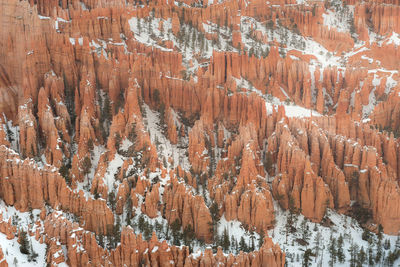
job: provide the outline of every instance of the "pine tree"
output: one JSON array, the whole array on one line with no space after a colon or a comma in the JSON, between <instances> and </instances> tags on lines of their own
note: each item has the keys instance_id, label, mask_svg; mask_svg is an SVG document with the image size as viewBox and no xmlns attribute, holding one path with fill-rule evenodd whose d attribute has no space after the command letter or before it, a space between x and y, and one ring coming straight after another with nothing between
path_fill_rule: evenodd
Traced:
<instances>
[{"instance_id":1,"label":"pine tree","mask_svg":"<svg viewBox=\"0 0 400 267\"><path fill-rule=\"evenodd\" d=\"M143 232L145 223L144 216L143 214L140 214L138 220L138 228L140 232Z\"/></svg>"},{"instance_id":2,"label":"pine tree","mask_svg":"<svg viewBox=\"0 0 400 267\"><path fill-rule=\"evenodd\" d=\"M377 249L376 255L375 257L375 261L376 263L380 263L381 262L383 253L381 241L378 238Z\"/></svg>"},{"instance_id":3,"label":"pine tree","mask_svg":"<svg viewBox=\"0 0 400 267\"><path fill-rule=\"evenodd\" d=\"M33 249L32 243L30 243L29 246L29 251L28 260L29 262L33 261L36 262L36 260L38 256L38 255Z\"/></svg>"},{"instance_id":4,"label":"pine tree","mask_svg":"<svg viewBox=\"0 0 400 267\"><path fill-rule=\"evenodd\" d=\"M322 234L318 231L315 237L314 243L315 245L316 257L320 256L319 255L320 248L321 242Z\"/></svg>"},{"instance_id":5,"label":"pine tree","mask_svg":"<svg viewBox=\"0 0 400 267\"><path fill-rule=\"evenodd\" d=\"M90 173L90 171L92 167L91 161L89 157L87 156L86 155L83 161L82 166L83 175L85 175L85 176Z\"/></svg>"},{"instance_id":6,"label":"pine tree","mask_svg":"<svg viewBox=\"0 0 400 267\"><path fill-rule=\"evenodd\" d=\"M294 215L297 211L296 207L295 206L294 198L290 195L289 196L289 214L286 219L286 226L285 224L286 231L286 235L285 244L287 244L288 236L292 231L293 226L295 223L295 219Z\"/></svg>"},{"instance_id":7,"label":"pine tree","mask_svg":"<svg viewBox=\"0 0 400 267\"><path fill-rule=\"evenodd\" d=\"M379 224L378 229L378 239L379 243L381 243L383 235L383 228L381 224Z\"/></svg>"},{"instance_id":8,"label":"pine tree","mask_svg":"<svg viewBox=\"0 0 400 267\"><path fill-rule=\"evenodd\" d=\"M6 129L5 128L8 140L10 143L14 142L14 134L10 129L8 123L6 123L4 124Z\"/></svg>"},{"instance_id":9,"label":"pine tree","mask_svg":"<svg viewBox=\"0 0 400 267\"><path fill-rule=\"evenodd\" d=\"M180 219L176 219L171 225L172 234L173 238L173 244L179 246L180 244L180 234L179 232L181 228L181 224L179 220Z\"/></svg>"},{"instance_id":10,"label":"pine tree","mask_svg":"<svg viewBox=\"0 0 400 267\"><path fill-rule=\"evenodd\" d=\"M400 231L397 236L396 243L395 242L395 247L398 249L400 249Z\"/></svg>"},{"instance_id":11,"label":"pine tree","mask_svg":"<svg viewBox=\"0 0 400 267\"><path fill-rule=\"evenodd\" d=\"M329 262L330 266L334 266L334 265L336 262L337 255L336 246L336 239L334 238L333 237L331 233L329 247L330 258Z\"/></svg>"},{"instance_id":12,"label":"pine tree","mask_svg":"<svg viewBox=\"0 0 400 267\"><path fill-rule=\"evenodd\" d=\"M353 245L351 245L349 250L350 254L350 267L354 267L356 266L356 262L358 253L358 245L353 243L351 244Z\"/></svg>"},{"instance_id":13,"label":"pine tree","mask_svg":"<svg viewBox=\"0 0 400 267\"><path fill-rule=\"evenodd\" d=\"M260 249L262 246L264 241L265 235L264 230L261 230L258 241L258 248Z\"/></svg>"},{"instance_id":14,"label":"pine tree","mask_svg":"<svg viewBox=\"0 0 400 267\"><path fill-rule=\"evenodd\" d=\"M20 250L21 253L24 254L28 255L29 253L29 242L28 240L26 231L22 230L20 230L19 238Z\"/></svg>"},{"instance_id":15,"label":"pine tree","mask_svg":"<svg viewBox=\"0 0 400 267\"><path fill-rule=\"evenodd\" d=\"M300 225L301 229L302 239L307 242L308 242L309 236L309 229L305 218L304 217L302 222L301 223L301 227Z\"/></svg>"},{"instance_id":16,"label":"pine tree","mask_svg":"<svg viewBox=\"0 0 400 267\"><path fill-rule=\"evenodd\" d=\"M344 263L345 261L345 255L343 249L343 243L344 243L342 234L341 233L338 239L337 254L338 261L341 263Z\"/></svg>"},{"instance_id":17,"label":"pine tree","mask_svg":"<svg viewBox=\"0 0 400 267\"><path fill-rule=\"evenodd\" d=\"M111 110L111 103L108 94L105 94L104 99L105 97L104 101L100 119L102 135L102 136L105 141L109 133L109 128L111 121L111 115L112 117Z\"/></svg>"},{"instance_id":18,"label":"pine tree","mask_svg":"<svg viewBox=\"0 0 400 267\"><path fill-rule=\"evenodd\" d=\"M255 241L254 243L255 238L254 233L255 232L251 231L250 236L251 243L250 247L250 251L254 251L255 249Z\"/></svg>"},{"instance_id":19,"label":"pine tree","mask_svg":"<svg viewBox=\"0 0 400 267\"><path fill-rule=\"evenodd\" d=\"M368 229L365 228L362 235L362 239L366 241L370 238L371 235Z\"/></svg>"},{"instance_id":20,"label":"pine tree","mask_svg":"<svg viewBox=\"0 0 400 267\"><path fill-rule=\"evenodd\" d=\"M99 246L100 245L103 249L104 247L104 238L103 234L100 233L98 237Z\"/></svg>"},{"instance_id":21,"label":"pine tree","mask_svg":"<svg viewBox=\"0 0 400 267\"><path fill-rule=\"evenodd\" d=\"M93 151L94 147L94 144L92 138L89 138L88 142L87 143L87 144L89 151Z\"/></svg>"},{"instance_id":22,"label":"pine tree","mask_svg":"<svg viewBox=\"0 0 400 267\"><path fill-rule=\"evenodd\" d=\"M242 235L239 243L239 247L241 251L246 252L248 251L248 248L243 236Z\"/></svg>"},{"instance_id":23,"label":"pine tree","mask_svg":"<svg viewBox=\"0 0 400 267\"><path fill-rule=\"evenodd\" d=\"M302 266L304 267L308 267L310 263L311 259L312 253L311 249L307 249L304 253L303 257L303 261Z\"/></svg>"},{"instance_id":24,"label":"pine tree","mask_svg":"<svg viewBox=\"0 0 400 267\"><path fill-rule=\"evenodd\" d=\"M117 132L115 135L115 146L117 150L118 151L120 147L122 140L121 135Z\"/></svg>"},{"instance_id":25,"label":"pine tree","mask_svg":"<svg viewBox=\"0 0 400 267\"><path fill-rule=\"evenodd\" d=\"M210 226L210 231L211 233L215 233L216 232L216 228L219 218L219 208L217 203L215 202L213 202L210 207L209 209L211 214L212 222Z\"/></svg>"},{"instance_id":26,"label":"pine tree","mask_svg":"<svg viewBox=\"0 0 400 267\"><path fill-rule=\"evenodd\" d=\"M143 235L146 240L150 240L150 239L152 235L153 229L153 225L151 225L147 220L144 225L144 230Z\"/></svg>"},{"instance_id":27,"label":"pine tree","mask_svg":"<svg viewBox=\"0 0 400 267\"><path fill-rule=\"evenodd\" d=\"M374 263L374 259L372 247L373 246L369 245L368 250L368 264L371 266L373 266Z\"/></svg>"},{"instance_id":28,"label":"pine tree","mask_svg":"<svg viewBox=\"0 0 400 267\"><path fill-rule=\"evenodd\" d=\"M155 228L156 233L159 235L161 232L162 234L163 229L163 225L157 221L155 223L154 229ZM189 227L189 225L185 228L185 229ZM191 225L190 226L191 228Z\"/></svg>"},{"instance_id":29,"label":"pine tree","mask_svg":"<svg viewBox=\"0 0 400 267\"><path fill-rule=\"evenodd\" d=\"M114 248L118 245L117 244L121 238L121 224L120 217L118 216L116 216L116 220L113 231L114 238L114 242L113 246Z\"/></svg>"},{"instance_id":30,"label":"pine tree","mask_svg":"<svg viewBox=\"0 0 400 267\"><path fill-rule=\"evenodd\" d=\"M128 138L134 145L137 137L136 130L136 123L133 123L130 132L129 130Z\"/></svg>"},{"instance_id":31,"label":"pine tree","mask_svg":"<svg viewBox=\"0 0 400 267\"><path fill-rule=\"evenodd\" d=\"M105 242L107 245L107 249L111 249L114 247L112 247L114 242L113 237L114 225L112 224L107 224L106 229L106 242Z\"/></svg>"},{"instance_id":32,"label":"pine tree","mask_svg":"<svg viewBox=\"0 0 400 267\"><path fill-rule=\"evenodd\" d=\"M126 225L130 225L131 224L132 212L132 201L131 197L127 197L125 209L126 209Z\"/></svg>"},{"instance_id":33,"label":"pine tree","mask_svg":"<svg viewBox=\"0 0 400 267\"><path fill-rule=\"evenodd\" d=\"M222 236L221 239L222 242L221 243L222 247L225 252L228 252L230 247L230 243L229 234L227 230L227 228L225 228Z\"/></svg>"},{"instance_id":34,"label":"pine tree","mask_svg":"<svg viewBox=\"0 0 400 267\"><path fill-rule=\"evenodd\" d=\"M362 267L366 260L366 254L363 247L362 246L358 254L357 259L357 266Z\"/></svg>"},{"instance_id":35,"label":"pine tree","mask_svg":"<svg viewBox=\"0 0 400 267\"><path fill-rule=\"evenodd\" d=\"M238 243L234 236L232 234L231 239L230 243L231 241L231 246L235 253L238 253Z\"/></svg>"},{"instance_id":36,"label":"pine tree","mask_svg":"<svg viewBox=\"0 0 400 267\"><path fill-rule=\"evenodd\" d=\"M188 224L185 228L183 232L183 241L185 245L190 247L191 242L193 241L195 237L195 233L193 228L191 224Z\"/></svg>"},{"instance_id":37,"label":"pine tree","mask_svg":"<svg viewBox=\"0 0 400 267\"><path fill-rule=\"evenodd\" d=\"M65 180L68 186L69 185L71 184L71 181L69 173L69 166L67 166L67 165L63 163L59 169L59 172L62 177L64 177Z\"/></svg>"},{"instance_id":38,"label":"pine tree","mask_svg":"<svg viewBox=\"0 0 400 267\"><path fill-rule=\"evenodd\" d=\"M387 238L384 242L384 245L383 246L385 250L389 250L391 246L390 240L388 239Z\"/></svg>"},{"instance_id":39,"label":"pine tree","mask_svg":"<svg viewBox=\"0 0 400 267\"><path fill-rule=\"evenodd\" d=\"M393 251L389 251L388 257L386 259L386 265L391 266L393 266L393 264L400 256L400 250L396 249Z\"/></svg>"},{"instance_id":40,"label":"pine tree","mask_svg":"<svg viewBox=\"0 0 400 267\"><path fill-rule=\"evenodd\" d=\"M115 195L114 191L111 191L108 195L108 203L113 211L115 210L115 203L116 205Z\"/></svg>"}]
</instances>

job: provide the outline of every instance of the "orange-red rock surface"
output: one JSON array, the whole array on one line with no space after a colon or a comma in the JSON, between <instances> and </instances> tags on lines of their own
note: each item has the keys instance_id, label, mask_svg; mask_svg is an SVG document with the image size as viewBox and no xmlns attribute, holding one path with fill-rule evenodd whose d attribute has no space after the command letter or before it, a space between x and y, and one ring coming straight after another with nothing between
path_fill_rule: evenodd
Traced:
<instances>
[{"instance_id":1,"label":"orange-red rock surface","mask_svg":"<svg viewBox=\"0 0 400 267\"><path fill-rule=\"evenodd\" d=\"M138 234L138 225L128 222L141 216L165 221L172 228L177 221L181 230L192 228L194 237L209 246L215 241L211 229L216 216L238 221L247 229L261 233L275 227L275 199L284 210L294 208L313 222L320 223L329 209L351 216L354 202L371 214L369 224L382 226L385 233L394 235L400 231L400 97L399 77L400 39L400 3L396 0L365 1L342 0L339 11L328 3L310 1L300 4L293 0L263 2L258 0L216 2L187 0L177 5L174 1L66 0L60 1L0 0L0 199L20 211L53 209L50 215L43 211L44 231L34 234L48 246L47 263L54 265L65 261L72 266L137 266L141 264L156 266L284 266L285 254L268 236L258 251L234 255L208 249L195 257L188 246L175 246L168 240L157 240L155 233L149 240ZM113 249L99 245L99 237L115 233L115 227L121 231L117 244ZM12 225L0 219L0 232L13 239ZM67 255L57 254L62 245L67 246ZM343 12L344 18L333 17L334 12ZM3 253L0 249L0 266L5 263ZM218 205L217 215L213 214L212 205Z\"/></svg>"}]
</instances>

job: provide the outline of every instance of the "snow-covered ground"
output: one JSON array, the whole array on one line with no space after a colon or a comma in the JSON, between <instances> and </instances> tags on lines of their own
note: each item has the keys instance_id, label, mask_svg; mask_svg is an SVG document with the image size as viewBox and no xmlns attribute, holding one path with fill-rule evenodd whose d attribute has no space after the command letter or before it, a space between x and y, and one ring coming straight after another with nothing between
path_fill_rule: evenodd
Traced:
<instances>
[{"instance_id":1,"label":"snow-covered ground","mask_svg":"<svg viewBox=\"0 0 400 267\"><path fill-rule=\"evenodd\" d=\"M12 149L17 152L19 151L19 137L20 139L19 130L19 126L17 125L13 125L13 121L7 119L4 114L3 115L2 119L5 124L3 124L3 130L6 134L7 135L6 137L10 143Z\"/></svg>"},{"instance_id":2,"label":"snow-covered ground","mask_svg":"<svg viewBox=\"0 0 400 267\"><path fill-rule=\"evenodd\" d=\"M284 211L275 203L276 213L276 227L268 232L268 233L275 243L278 243L283 251L287 252L288 266L300 266L302 262L304 251L309 248L317 255L311 258L312 260L311 266L329 266L330 255L329 248L331 235L337 241L342 234L343 240L343 251L345 255L345 263L336 262L333 266L349 266L350 254L350 247L354 244L363 249L368 254L369 243L361 238L364 231L355 220L350 217L336 213L336 212L329 209L326 216L332 222L330 227L326 227L320 224L314 223L308 220L302 215L297 215L295 223L293 225L297 231L294 233L290 233L286 240L286 222L289 215L289 211ZM386 239L390 240L391 245L390 250L394 250L397 236L391 236L383 234L382 245ZM306 236L308 237L308 245L301 245L295 240L302 239L302 229L308 229ZM377 247L376 245L371 246L374 257L376 255ZM373 244L377 243L377 235L373 234ZM395 262L394 266L400 265L400 259ZM382 248L386 257L389 251ZM305 222L302 227L303 220Z\"/></svg>"},{"instance_id":3,"label":"snow-covered ground","mask_svg":"<svg viewBox=\"0 0 400 267\"><path fill-rule=\"evenodd\" d=\"M29 261L28 256L20 252L20 246L18 242L18 238L17 237L9 241L4 234L0 233L0 247L1 247L5 257L5 259L9 266L24 267L28 267L39 266L41 267L46 266L46 257L45 253L46 249L46 244L40 244L35 238L28 235L28 239L30 239L32 246L34 252L38 253L38 257L37 257L36 261Z\"/></svg>"},{"instance_id":4,"label":"snow-covered ground","mask_svg":"<svg viewBox=\"0 0 400 267\"><path fill-rule=\"evenodd\" d=\"M15 239L8 240L5 234L0 233L0 246L4 254L6 260L9 266L25 267L38 266L46 266L46 244L40 244L34 237L27 234L28 241L32 244L32 248L33 252L37 253L38 255L35 261L28 261L28 255L20 253L20 246L18 242L18 237L13 238ZM19 212L13 207L6 206L6 204L2 201L0 201L0 215L1 213L4 221L8 221L11 217L12 222L18 229L22 229L27 232L29 226L33 227L33 231L35 232L36 226L33 222L37 220L39 216L40 210L32 210L32 212Z\"/></svg>"},{"instance_id":5,"label":"snow-covered ground","mask_svg":"<svg viewBox=\"0 0 400 267\"><path fill-rule=\"evenodd\" d=\"M208 21L201 25L207 34L217 34L216 42L204 37L203 33L191 26L184 24L180 25L181 29L178 35L172 34L172 19L162 19L149 16L143 19L131 18L128 23L136 41L167 52L177 51L183 54L182 64L188 74L195 78L197 70L209 62L199 64L200 59L210 60L213 50L239 52L232 44L232 31L227 27L222 27ZM289 266L299 266L304 252L308 247L318 254L313 258L312 266L327 266L329 261L328 245L331 236L337 240L342 234L344 242L343 248L347 263L336 263L335 266L348 266L350 245L355 244L367 251L369 244L361 238L363 230L352 218L328 210L327 216L333 224L329 228L308 221L301 215L297 216L294 226L297 231L286 236L286 221L289 214L276 206L276 227L267 233L287 252ZM311 38L305 37L278 24L270 28L253 18L242 16L240 22L241 40L244 46L239 50L252 51L257 58L266 54L274 40L285 45L279 48L283 57L291 50L296 50L316 57L309 64L313 102L316 102L314 71L321 67L321 76L315 79L322 79L323 69L335 66L342 75L346 69L346 63L350 57L369 50L365 43L358 40L352 49L340 55L335 54ZM144 120L152 142L157 148L158 157L161 162L166 162L165 167L169 170L181 166L184 170L189 171L190 163L186 155L188 139L179 137L179 145L173 145L161 130L164 125L160 125L160 114L144 104L145 113ZM264 98L267 112L271 113L278 105L284 106L287 117L299 117L322 116L317 112L291 103L290 98L282 87L282 93L288 97L288 101L283 102L270 95L264 95L247 81L242 78L236 82L251 92L255 92ZM323 14L323 25L329 28L335 28L340 32L348 32L351 27L350 22L355 8L351 6L345 8L340 0L329 1L332 7ZM21 254L16 239L6 240L4 235L0 234L0 244L8 262L12 264L16 257L19 266L43 266L44 262L45 245L41 245L32 239L33 248L39 255L37 263L28 263L26 256ZM242 236L249 246L253 237L257 244L260 235L245 230L239 221L227 221L223 215L217 226L218 235L222 236L225 231L239 242ZM117 152L109 163L103 179L109 191L114 190L120 182L114 178L126 158ZM78 183L77 190L84 190L86 197L94 197L86 190L95 174L100 155L107 150L101 146L95 146L92 157L92 168L83 183ZM374 74L373 87L379 86L382 78L377 72L387 73L385 93L389 93L398 83L393 77L399 71L380 68L367 71ZM90 40L90 46L98 55L102 54L106 57L107 45L124 46L127 54L127 46L122 35L122 42L116 43L109 40ZM386 37L370 33L371 40L379 45L400 45L400 34L394 33ZM1 211L9 216L17 215L23 228L31 222L27 213L20 213L11 208L4 210L4 203L0 203ZM366 119L373 110L377 102L374 87L369 96L369 103L363 106L363 119ZM146 221L152 225L159 224L166 225L158 235L160 239L168 238L163 233L168 226L166 221L159 212L157 218L151 219L144 215ZM11 122L7 122L7 131L15 137L11 147L18 152L19 128L13 126ZM144 200L144 196L138 196L139 202L138 208L134 207L134 226L142 215L141 206ZM304 245L298 243L303 229L307 229L308 244ZM68 38L72 45L83 45L83 37L78 38ZM125 138L122 142L120 149L126 152L132 143ZM170 176L161 179L160 200ZM157 176L161 177L161 171L158 170L142 178L152 180ZM383 240L389 239L393 250L397 237L384 235ZM333 100L323 87L326 104L333 104ZM205 246L195 241L194 251L204 250ZM57 17L54 28L59 30L59 22L69 23ZM254 30L261 34L263 40L257 40L253 34ZM361 59L374 63L374 59L363 55ZM307 0L297 0L297 4L307 4ZM172 42L173 48L167 47L166 41ZM208 1L208 4L215 4L223 1ZM125 213L120 218L125 226ZM38 16L43 20L50 20L50 17ZM216 149L217 160L221 151ZM176 1L175 5L187 5ZM371 250L376 254L376 245ZM354 106L354 92L351 102ZM294 61L300 58L291 56ZM209 198L206 191L206 204ZM37 217L38 210L32 213ZM181 123L176 119L177 127ZM87 9L82 2L82 9ZM44 156L42 165L46 164ZM141 232L134 227L136 233ZM97 19L107 19L102 16ZM174 113L174 119L179 116ZM238 253L233 248L231 252Z\"/></svg>"},{"instance_id":6,"label":"snow-covered ground","mask_svg":"<svg viewBox=\"0 0 400 267\"><path fill-rule=\"evenodd\" d=\"M151 139L152 143L156 145L159 158L161 162L165 159L167 163L166 168L175 169L179 164L185 171L189 171L190 167L190 163L186 154L188 143L188 138L178 138L182 140L180 140L177 145L173 145L161 130L160 119L159 113L150 109L148 105L144 104L146 116L144 119L147 124L147 129L150 134ZM168 160L170 157L173 160L172 165Z\"/></svg>"},{"instance_id":7,"label":"snow-covered ground","mask_svg":"<svg viewBox=\"0 0 400 267\"><path fill-rule=\"evenodd\" d=\"M237 84L239 84L239 87L244 88L248 91L257 93L260 96L265 100L266 110L270 115L275 107L276 110L278 106L283 106L285 109L285 113L287 117L308 117L312 116L316 117L322 115L313 110L302 107L294 104L289 101L282 102L277 98L270 95L265 95L259 90L252 85L246 80L242 78L243 79L235 79ZM283 88L281 88L282 92L287 95Z\"/></svg>"},{"instance_id":8,"label":"snow-covered ground","mask_svg":"<svg viewBox=\"0 0 400 267\"><path fill-rule=\"evenodd\" d=\"M230 239L233 237L239 243L242 237L244 238L245 242L249 245L253 242L252 239L253 238L255 244L255 248L258 249L258 241L260 237L259 233L254 232L250 232L243 228L242 223L236 220L227 221L223 215L219 220L218 225L218 236L223 236L225 230L226 230ZM233 248L232 247L231 252L236 253L240 251Z\"/></svg>"},{"instance_id":9,"label":"snow-covered ground","mask_svg":"<svg viewBox=\"0 0 400 267\"><path fill-rule=\"evenodd\" d=\"M161 43L165 41L169 41L173 43L174 49L176 49L182 54L183 58L182 63L188 74L194 75L200 65L197 60L199 58L210 58L212 54L213 49L211 40L204 38L203 34L196 29L185 24L180 26L180 37L176 36L172 33L172 19L165 20L159 18L149 17L145 19L139 19L133 16L128 22L136 40L141 43L157 48L163 51L172 51L173 49L164 47Z\"/></svg>"}]
</instances>

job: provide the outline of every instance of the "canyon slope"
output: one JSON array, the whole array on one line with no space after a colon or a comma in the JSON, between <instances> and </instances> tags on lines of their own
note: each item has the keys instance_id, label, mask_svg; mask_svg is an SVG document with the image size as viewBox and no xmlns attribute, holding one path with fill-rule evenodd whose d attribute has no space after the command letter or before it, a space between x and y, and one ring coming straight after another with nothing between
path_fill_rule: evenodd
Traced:
<instances>
[{"instance_id":1,"label":"canyon slope","mask_svg":"<svg viewBox=\"0 0 400 267\"><path fill-rule=\"evenodd\" d=\"M330 0L322 1L300 0L185 0L175 1L153 0L0 0L0 266L278 266L303 264L348 266L355 252L370 249L369 264L391 264L400 263L400 175L400 0ZM320 243L341 240L346 252L344 261L326 256L329 247L318 248ZM313 257L313 263L306 261L307 253ZM353 250L354 241L360 246Z\"/></svg>"}]
</instances>

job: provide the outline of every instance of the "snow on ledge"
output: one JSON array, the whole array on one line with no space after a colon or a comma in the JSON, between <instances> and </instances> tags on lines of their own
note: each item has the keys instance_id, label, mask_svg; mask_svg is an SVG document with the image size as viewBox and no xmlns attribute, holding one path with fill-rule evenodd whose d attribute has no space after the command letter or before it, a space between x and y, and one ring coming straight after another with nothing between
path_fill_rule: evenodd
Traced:
<instances>
[{"instance_id":1,"label":"snow on ledge","mask_svg":"<svg viewBox=\"0 0 400 267\"><path fill-rule=\"evenodd\" d=\"M291 105L281 104L281 106L283 106L285 110L285 115L290 118L295 117L309 117L313 116L314 117L318 117L322 115L313 110L309 109L299 106L295 105ZM267 113L271 115L273 108L275 108L279 105L275 105L271 103L266 102Z\"/></svg>"}]
</instances>

